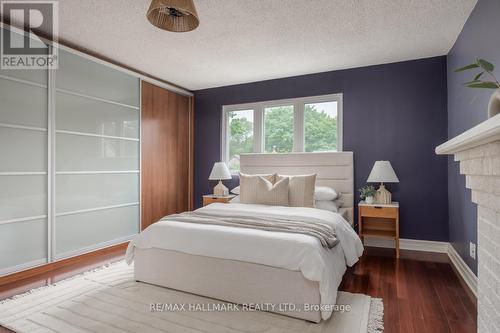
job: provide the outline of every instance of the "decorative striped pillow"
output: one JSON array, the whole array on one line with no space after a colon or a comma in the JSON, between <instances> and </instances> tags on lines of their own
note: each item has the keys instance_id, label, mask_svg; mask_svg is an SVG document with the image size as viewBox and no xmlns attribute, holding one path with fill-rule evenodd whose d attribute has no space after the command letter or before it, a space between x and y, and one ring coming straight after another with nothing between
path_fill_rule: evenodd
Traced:
<instances>
[{"instance_id":1,"label":"decorative striped pillow","mask_svg":"<svg viewBox=\"0 0 500 333\"><path fill-rule=\"evenodd\" d=\"M289 206L289 179L287 178L282 179L274 184L262 177L258 177L258 191L257 202L258 204L278 206Z\"/></svg>"},{"instance_id":2,"label":"decorative striped pillow","mask_svg":"<svg viewBox=\"0 0 500 333\"><path fill-rule=\"evenodd\" d=\"M240 173L239 175L240 181L240 202L250 204L256 204L259 193L258 184L258 180L260 176L267 180L272 184L274 184L276 178L276 174L272 174L262 175L264 174L256 175L252 175Z\"/></svg>"},{"instance_id":3,"label":"decorative striped pillow","mask_svg":"<svg viewBox=\"0 0 500 333\"><path fill-rule=\"evenodd\" d=\"M290 179L289 184L289 206L294 207L314 207L314 192L316 180L316 174L312 174L310 175L296 175L292 176L282 175L277 175L276 181L280 181L281 179L288 178Z\"/></svg>"}]
</instances>

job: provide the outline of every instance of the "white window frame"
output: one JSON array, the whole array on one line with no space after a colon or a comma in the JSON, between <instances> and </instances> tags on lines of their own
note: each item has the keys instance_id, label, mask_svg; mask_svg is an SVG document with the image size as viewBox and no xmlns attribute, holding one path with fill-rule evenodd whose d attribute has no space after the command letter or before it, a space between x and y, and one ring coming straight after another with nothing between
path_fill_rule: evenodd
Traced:
<instances>
[{"instance_id":1,"label":"white window frame","mask_svg":"<svg viewBox=\"0 0 500 333\"><path fill-rule=\"evenodd\" d=\"M264 109L277 106L294 105L294 131L293 152L304 152L305 144L304 110L306 104L328 102L337 102L337 151L343 151L343 93L325 95L277 100L249 103L230 105L223 105L222 110L221 143L221 153L222 161L229 162L228 136L228 113L237 111L250 110L254 111L253 129L254 137L254 144L253 153L264 153Z\"/></svg>"}]
</instances>

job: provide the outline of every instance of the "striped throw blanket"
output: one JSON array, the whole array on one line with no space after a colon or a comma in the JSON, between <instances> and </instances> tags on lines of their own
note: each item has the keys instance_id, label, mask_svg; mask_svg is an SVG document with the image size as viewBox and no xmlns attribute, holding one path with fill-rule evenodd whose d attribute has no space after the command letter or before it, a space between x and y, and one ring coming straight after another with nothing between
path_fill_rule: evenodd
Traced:
<instances>
[{"instance_id":1,"label":"striped throw blanket","mask_svg":"<svg viewBox=\"0 0 500 333\"><path fill-rule=\"evenodd\" d=\"M161 221L174 221L201 224L205 224L263 230L273 232L281 232L310 235L318 239L321 243L323 247L332 248L336 246L339 241L335 232L334 227L328 224L317 221L300 221L288 219L284 219L273 217L257 216L234 216L218 215L214 213L208 214L195 211L193 212L187 212L167 216L161 219Z\"/></svg>"}]
</instances>

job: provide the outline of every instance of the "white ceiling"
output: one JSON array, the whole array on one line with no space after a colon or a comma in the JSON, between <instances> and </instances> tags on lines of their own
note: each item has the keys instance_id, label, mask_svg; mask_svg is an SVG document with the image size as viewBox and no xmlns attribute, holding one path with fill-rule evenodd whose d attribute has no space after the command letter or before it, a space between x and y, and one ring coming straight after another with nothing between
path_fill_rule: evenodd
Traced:
<instances>
[{"instance_id":1,"label":"white ceiling","mask_svg":"<svg viewBox=\"0 0 500 333\"><path fill-rule=\"evenodd\" d=\"M442 55L450 50L477 0L194 0L201 20L198 29L188 33L172 33L158 29L150 24L145 16L150 0L59 0L60 33L61 38L149 74L192 90L319 72Z\"/></svg>"}]
</instances>

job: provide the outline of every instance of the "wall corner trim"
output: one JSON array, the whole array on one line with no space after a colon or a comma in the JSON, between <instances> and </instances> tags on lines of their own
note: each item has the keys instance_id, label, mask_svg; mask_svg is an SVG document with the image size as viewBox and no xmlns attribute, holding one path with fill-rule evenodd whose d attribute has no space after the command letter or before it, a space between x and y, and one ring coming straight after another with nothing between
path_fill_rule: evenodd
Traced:
<instances>
[{"instance_id":1,"label":"wall corner trim","mask_svg":"<svg viewBox=\"0 0 500 333\"><path fill-rule=\"evenodd\" d=\"M448 249L448 255L453 265L456 269L469 288L477 299L478 293L478 278L467 265L454 248L450 243Z\"/></svg>"},{"instance_id":2,"label":"wall corner trim","mask_svg":"<svg viewBox=\"0 0 500 333\"><path fill-rule=\"evenodd\" d=\"M467 265L450 243L446 242L406 239L400 239L400 249L407 250L441 253L447 254L453 266L476 298L478 295L478 278ZM388 248L394 248L394 242L393 240L365 237L365 246Z\"/></svg>"}]
</instances>

